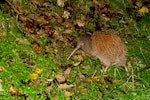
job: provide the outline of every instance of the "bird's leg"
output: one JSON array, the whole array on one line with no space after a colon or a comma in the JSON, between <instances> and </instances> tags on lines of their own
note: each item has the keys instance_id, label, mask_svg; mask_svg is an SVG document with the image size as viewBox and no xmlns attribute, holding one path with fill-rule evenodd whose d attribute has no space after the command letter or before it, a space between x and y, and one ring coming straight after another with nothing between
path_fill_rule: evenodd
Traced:
<instances>
[{"instance_id":1,"label":"bird's leg","mask_svg":"<svg viewBox=\"0 0 150 100\"><path fill-rule=\"evenodd\" d=\"M130 76L129 71L129 69L127 65L124 66L124 67L127 74L127 77Z\"/></svg>"},{"instance_id":2,"label":"bird's leg","mask_svg":"<svg viewBox=\"0 0 150 100\"><path fill-rule=\"evenodd\" d=\"M104 69L104 73L106 73L109 67L110 66L106 66Z\"/></svg>"}]
</instances>

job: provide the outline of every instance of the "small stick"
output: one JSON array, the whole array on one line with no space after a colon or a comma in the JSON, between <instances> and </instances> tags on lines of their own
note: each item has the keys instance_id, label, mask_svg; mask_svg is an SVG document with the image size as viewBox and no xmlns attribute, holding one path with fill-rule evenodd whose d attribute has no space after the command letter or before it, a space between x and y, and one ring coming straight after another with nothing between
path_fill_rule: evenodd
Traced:
<instances>
[{"instance_id":1,"label":"small stick","mask_svg":"<svg viewBox=\"0 0 150 100\"><path fill-rule=\"evenodd\" d=\"M96 76L97 71L96 69L91 78L94 78L95 74Z\"/></svg>"},{"instance_id":2,"label":"small stick","mask_svg":"<svg viewBox=\"0 0 150 100\"><path fill-rule=\"evenodd\" d=\"M18 15L21 13L12 5L14 4L10 4L12 3L8 0L5 1L10 5L10 6L17 14Z\"/></svg>"}]
</instances>

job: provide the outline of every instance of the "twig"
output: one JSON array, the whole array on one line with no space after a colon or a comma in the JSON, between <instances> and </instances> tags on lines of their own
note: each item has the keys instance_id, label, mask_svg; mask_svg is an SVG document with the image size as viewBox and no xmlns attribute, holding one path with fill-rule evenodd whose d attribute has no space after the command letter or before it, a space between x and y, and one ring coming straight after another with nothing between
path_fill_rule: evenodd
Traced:
<instances>
[{"instance_id":1,"label":"twig","mask_svg":"<svg viewBox=\"0 0 150 100\"><path fill-rule=\"evenodd\" d=\"M96 69L91 78L93 78L97 72L97 71Z\"/></svg>"},{"instance_id":2,"label":"twig","mask_svg":"<svg viewBox=\"0 0 150 100\"><path fill-rule=\"evenodd\" d=\"M18 15L21 13L13 6L9 0L6 0L6 1L10 6L17 14Z\"/></svg>"}]
</instances>

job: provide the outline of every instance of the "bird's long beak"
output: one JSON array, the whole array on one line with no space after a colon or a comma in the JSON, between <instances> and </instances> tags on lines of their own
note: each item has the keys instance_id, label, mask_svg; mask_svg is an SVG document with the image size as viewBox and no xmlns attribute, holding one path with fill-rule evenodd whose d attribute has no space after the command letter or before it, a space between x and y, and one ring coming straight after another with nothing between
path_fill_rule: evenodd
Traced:
<instances>
[{"instance_id":1,"label":"bird's long beak","mask_svg":"<svg viewBox=\"0 0 150 100\"><path fill-rule=\"evenodd\" d=\"M77 46L72 52L67 59L68 61L72 55L79 49L81 45L77 45Z\"/></svg>"}]
</instances>

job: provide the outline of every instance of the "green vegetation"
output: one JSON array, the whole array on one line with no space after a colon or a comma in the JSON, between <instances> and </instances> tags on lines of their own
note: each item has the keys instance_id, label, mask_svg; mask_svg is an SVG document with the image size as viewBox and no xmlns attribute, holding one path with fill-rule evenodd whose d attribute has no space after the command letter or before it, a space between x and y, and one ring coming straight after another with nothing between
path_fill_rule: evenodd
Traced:
<instances>
[{"instance_id":1,"label":"green vegetation","mask_svg":"<svg viewBox=\"0 0 150 100\"><path fill-rule=\"evenodd\" d=\"M108 100L114 99L117 100L150 100L150 69L146 69L138 73L135 73L147 65L150 65L150 14L148 13L142 16L138 16L138 10L141 8L136 9L137 11L132 13L131 15L128 13L134 5L133 5L125 0L122 2L118 0L107 0L107 2L110 7L101 7L101 10L99 12L99 6L95 5L95 12L91 10L92 4L92 0L81 0L77 0L69 1L64 4L69 4L74 7L76 4L76 8L73 9L71 13L71 18L66 20L69 22L62 22L60 16L58 16L63 14L65 8L58 7L56 0L48 1L52 3L48 8L52 7L51 12L54 19L48 19L47 17L50 12L47 14L45 14L47 20L45 21L41 14L40 18L44 20L35 22L38 28L33 25L36 29L38 35L27 33L33 30L24 31L24 33L19 30L17 26L19 22L16 22L16 17L12 16L12 12L8 11L6 14L2 9L9 5L1 5L0 16L0 100L8 100L6 99L15 100L61 100L103 100L101 99ZM98 60L94 58L91 59L83 54L81 51L78 51L71 60L67 60L67 58L74 47L75 47L76 40L82 33L82 35L89 31L92 32L100 28L104 31L108 30L113 32L121 37L124 41L127 46L128 50L128 65L130 68L131 74L133 74L130 78L126 78L126 74L124 68L117 68L111 67L105 75L103 75L100 69L101 65L100 65ZM84 14L87 17L82 19L88 21L83 28L74 27L69 24L77 19L81 19ZM59 75L59 73L64 74L66 80L62 83L57 82L56 75ZM73 85L73 87L65 89L60 89L59 85L63 85L66 84L70 86ZM41 32L40 24L38 27L38 22L42 22L42 29L46 28L46 30L50 29L52 30ZM112 10L107 12L106 16L102 18L101 14L104 14L105 8ZM66 73L70 74L65 76L65 72L69 68L71 68L70 72L66 72ZM72 31L68 34L63 32L67 30ZM23 9L26 3L22 1ZM45 8L44 12L48 11L50 10ZM54 21L55 18L60 21ZM44 33L42 36L39 32ZM32 25L28 22L27 25ZM141 19L137 21L138 17ZM27 22L23 22L24 25ZM52 33L54 29L54 35ZM31 10L34 11L35 8ZM55 10L52 8L57 8ZM70 29L74 29L73 31ZM49 22L47 21L52 20Z\"/></svg>"}]
</instances>

